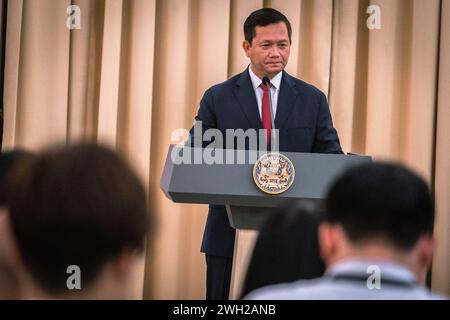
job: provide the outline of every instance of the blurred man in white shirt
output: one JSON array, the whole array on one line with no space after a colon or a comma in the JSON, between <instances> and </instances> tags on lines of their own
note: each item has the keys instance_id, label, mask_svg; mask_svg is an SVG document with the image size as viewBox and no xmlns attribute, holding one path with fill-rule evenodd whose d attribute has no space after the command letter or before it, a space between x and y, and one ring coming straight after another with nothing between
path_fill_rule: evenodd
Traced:
<instances>
[{"instance_id":1,"label":"blurred man in white shirt","mask_svg":"<svg viewBox=\"0 0 450 320\"><path fill-rule=\"evenodd\" d=\"M427 269L430 265L435 247L435 241L432 234L434 219L434 206L431 194L425 182L411 171L399 165L387 164L366 164L349 170L336 180L328 194L324 219L319 228L319 236L322 257L328 267L323 277L316 279L265 287L248 294L247 299L441 299L446 297L433 294L423 286Z\"/></svg>"}]
</instances>

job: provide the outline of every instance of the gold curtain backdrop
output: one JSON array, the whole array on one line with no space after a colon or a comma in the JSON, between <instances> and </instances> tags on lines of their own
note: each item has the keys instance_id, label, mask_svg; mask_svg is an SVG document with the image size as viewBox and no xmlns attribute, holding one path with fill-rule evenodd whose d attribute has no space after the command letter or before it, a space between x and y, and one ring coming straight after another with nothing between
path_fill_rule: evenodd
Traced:
<instances>
[{"instance_id":1,"label":"gold curtain backdrop","mask_svg":"<svg viewBox=\"0 0 450 320\"><path fill-rule=\"evenodd\" d=\"M372 155L378 160L400 161L418 171L435 188L437 209L435 231L439 246L432 267L432 286L437 292L450 293L450 144L450 0L118 0L14 0L8 2L4 105L4 149L20 147L36 150L53 143L71 143L81 140L97 141L110 144L132 162L147 187L151 210L157 218L153 244L148 248L146 259L136 270L135 298L160 299L203 299L205 292L205 260L199 251L207 210L206 205L183 205L171 203L159 189L159 182L172 131L178 128L190 129L202 95L208 87L242 71L249 64L241 46L243 39L242 25L249 12L264 7L273 7L285 13L292 23L293 31L291 57L287 67L289 73L319 87L328 97L332 114L344 151ZM66 26L68 5L78 5L81 10L81 29L69 30ZM381 29L369 30L365 22L370 15L366 11L369 5L378 5L381 10Z\"/></svg>"}]
</instances>

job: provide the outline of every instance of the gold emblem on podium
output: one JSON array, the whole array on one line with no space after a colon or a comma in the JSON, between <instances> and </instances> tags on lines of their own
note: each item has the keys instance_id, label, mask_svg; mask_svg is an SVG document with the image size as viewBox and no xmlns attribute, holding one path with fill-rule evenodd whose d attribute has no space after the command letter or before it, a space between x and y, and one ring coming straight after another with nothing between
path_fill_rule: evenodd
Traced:
<instances>
[{"instance_id":1,"label":"gold emblem on podium","mask_svg":"<svg viewBox=\"0 0 450 320\"><path fill-rule=\"evenodd\" d=\"M295 177L295 169L291 161L286 156L279 153L272 152L265 154L258 159L254 165L253 170L253 177L256 184L263 192L270 194L280 194L289 189L293 182Z\"/></svg>"}]
</instances>

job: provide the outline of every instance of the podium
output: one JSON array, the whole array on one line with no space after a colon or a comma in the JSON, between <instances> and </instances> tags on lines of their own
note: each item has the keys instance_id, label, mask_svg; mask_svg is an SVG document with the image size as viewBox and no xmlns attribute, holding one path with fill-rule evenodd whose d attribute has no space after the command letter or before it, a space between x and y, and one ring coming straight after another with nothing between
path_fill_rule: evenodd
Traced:
<instances>
[{"instance_id":1,"label":"podium","mask_svg":"<svg viewBox=\"0 0 450 320\"><path fill-rule=\"evenodd\" d=\"M160 185L165 195L171 200L176 203L217 204L226 206L231 226L236 229L258 229L273 207L276 207L290 200L307 199L314 202L321 201L325 198L328 186L333 179L347 168L365 162L371 162L371 157L365 156L334 154L302 153L280 152L291 160L296 172L294 182L286 192L278 195L272 195L262 192L255 184L252 176L254 160L261 154L256 151L224 149L216 149L212 150L197 148L182 147L170 145ZM208 155L215 153L215 159L223 159L214 163L204 163L205 151Z\"/></svg>"},{"instance_id":2,"label":"podium","mask_svg":"<svg viewBox=\"0 0 450 320\"><path fill-rule=\"evenodd\" d=\"M253 179L253 165L262 153L258 151L246 150L194 148L171 145L168 151L160 186L165 195L171 200L176 203L217 204L226 206L230 225L237 230L258 230L273 208L291 200L306 199L311 202L320 203L325 197L329 186L335 177L351 166L371 161L371 157L354 155L306 153L280 152L290 159L295 169L295 179L289 189L283 193L276 195L266 194L257 187ZM236 264L246 270L246 263L242 263L239 257L239 247L236 243L232 285L244 270L235 270Z\"/></svg>"}]
</instances>

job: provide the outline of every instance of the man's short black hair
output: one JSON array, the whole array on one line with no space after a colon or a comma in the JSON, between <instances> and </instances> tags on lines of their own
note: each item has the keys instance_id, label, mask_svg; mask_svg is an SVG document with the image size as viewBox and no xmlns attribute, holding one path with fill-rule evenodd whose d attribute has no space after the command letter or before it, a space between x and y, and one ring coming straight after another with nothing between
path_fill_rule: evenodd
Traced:
<instances>
[{"instance_id":1,"label":"man's short black hair","mask_svg":"<svg viewBox=\"0 0 450 320\"><path fill-rule=\"evenodd\" d=\"M329 191L326 204L327 208L325 218L328 222L341 224L351 243L362 243L373 240L380 240L385 241L399 250L407 250L412 248L422 234L432 234L434 219L434 201L425 181L413 172L401 165L382 163L372 163L358 166L348 170L334 182Z\"/></svg>"},{"instance_id":2,"label":"man's short black hair","mask_svg":"<svg viewBox=\"0 0 450 320\"><path fill-rule=\"evenodd\" d=\"M292 29L290 23L286 16L280 12L272 8L262 8L251 13L247 18L244 23L244 32L245 40L252 46L252 40L256 34L256 26L265 26L281 22L284 22L287 28L289 40L291 43Z\"/></svg>"},{"instance_id":3,"label":"man's short black hair","mask_svg":"<svg viewBox=\"0 0 450 320\"><path fill-rule=\"evenodd\" d=\"M52 294L60 294L66 292L67 269L71 265L78 265L81 270L81 283L84 290L92 283L105 263L118 256L125 250L143 250L145 237L149 227L149 219L144 188L136 175L123 159L110 149L94 145L82 145L52 149L41 154L17 167L10 180L12 184L9 197L12 230L21 256L34 281L43 289Z\"/></svg>"}]
</instances>

